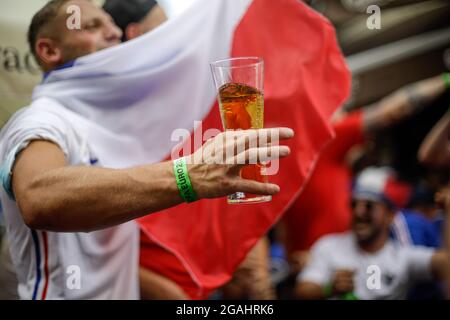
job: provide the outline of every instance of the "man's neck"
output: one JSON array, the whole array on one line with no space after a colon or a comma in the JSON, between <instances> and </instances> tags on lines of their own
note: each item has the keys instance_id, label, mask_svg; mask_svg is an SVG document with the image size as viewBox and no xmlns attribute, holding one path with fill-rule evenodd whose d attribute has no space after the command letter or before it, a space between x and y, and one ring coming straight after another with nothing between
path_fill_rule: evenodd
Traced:
<instances>
[{"instance_id":1,"label":"man's neck","mask_svg":"<svg viewBox=\"0 0 450 320\"><path fill-rule=\"evenodd\" d=\"M58 66L48 71L44 71L44 79L46 79L52 71L60 70L72 67L74 65L75 61L76 60L72 60Z\"/></svg>"},{"instance_id":2,"label":"man's neck","mask_svg":"<svg viewBox=\"0 0 450 320\"><path fill-rule=\"evenodd\" d=\"M388 240L389 236L387 233L384 233L380 235L370 243L363 243L365 244L358 243L358 246L364 251L370 253L375 253L379 251L384 247Z\"/></svg>"}]
</instances>

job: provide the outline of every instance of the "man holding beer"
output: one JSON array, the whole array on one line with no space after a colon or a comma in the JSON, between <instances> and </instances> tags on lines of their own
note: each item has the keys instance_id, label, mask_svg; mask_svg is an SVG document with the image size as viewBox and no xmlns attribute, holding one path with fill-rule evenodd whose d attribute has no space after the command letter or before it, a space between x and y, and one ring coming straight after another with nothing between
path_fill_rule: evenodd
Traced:
<instances>
[{"instance_id":1,"label":"man holding beer","mask_svg":"<svg viewBox=\"0 0 450 320\"><path fill-rule=\"evenodd\" d=\"M207 147L219 141L226 141L222 148L235 147L243 152L229 155L228 164L207 164L208 158L198 164L185 159L174 163L170 161L121 169L109 169L99 166L90 149L90 142L74 113L67 109L63 102L43 98L36 100L28 107L15 114L2 131L0 141L2 190L1 198L6 218L11 251L19 282L19 296L26 299L135 299L139 297L138 273L138 228L131 220L179 204L186 200L220 197L237 192L266 195L276 194L280 190L277 185L244 179L238 175L244 164L237 164L235 159L248 159L255 156L264 161L287 156L291 150L284 146L271 146L260 141L259 136L277 136L282 140L293 136L293 130L285 128L261 129L250 135L245 131L222 133L196 152L201 155ZM106 13L86 0L52 0L35 15L29 29L29 42L33 53L45 72L63 68L82 56L119 44L122 34ZM81 8L82 30L68 30L65 26L65 14L70 4Z\"/></svg>"}]
</instances>

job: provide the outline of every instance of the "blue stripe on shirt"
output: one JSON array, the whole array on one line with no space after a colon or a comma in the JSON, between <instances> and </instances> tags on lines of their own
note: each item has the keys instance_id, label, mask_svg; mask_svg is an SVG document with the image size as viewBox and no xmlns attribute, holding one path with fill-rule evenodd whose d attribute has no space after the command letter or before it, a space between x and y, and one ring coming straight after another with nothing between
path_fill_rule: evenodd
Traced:
<instances>
[{"instance_id":1,"label":"blue stripe on shirt","mask_svg":"<svg viewBox=\"0 0 450 320\"><path fill-rule=\"evenodd\" d=\"M41 261L40 248L38 236L36 231L35 230L31 230L33 240L35 248L36 260L36 279L33 293L32 300L36 300L38 290L41 279L41 272L40 267Z\"/></svg>"}]
</instances>

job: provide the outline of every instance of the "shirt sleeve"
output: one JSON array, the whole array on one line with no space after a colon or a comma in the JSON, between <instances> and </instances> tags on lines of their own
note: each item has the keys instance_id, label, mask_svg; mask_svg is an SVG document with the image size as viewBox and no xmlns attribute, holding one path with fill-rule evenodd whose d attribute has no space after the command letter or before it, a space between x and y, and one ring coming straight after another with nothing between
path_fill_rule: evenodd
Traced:
<instances>
[{"instance_id":1,"label":"shirt sleeve","mask_svg":"<svg viewBox=\"0 0 450 320\"><path fill-rule=\"evenodd\" d=\"M68 127L63 119L56 114L48 111L35 110L28 108L11 119L1 136L1 158L0 175L1 185L9 197L14 200L14 196L11 183L12 171L17 155L29 145L31 141L40 140L51 141L60 147L67 160L69 147L67 141L68 131Z\"/></svg>"},{"instance_id":2,"label":"shirt sleeve","mask_svg":"<svg viewBox=\"0 0 450 320\"><path fill-rule=\"evenodd\" d=\"M428 281L433 279L431 267L431 263L432 257L435 251L434 249L421 246L409 246L404 248L408 265L408 269L410 278L413 282L423 282Z\"/></svg>"},{"instance_id":3,"label":"shirt sleeve","mask_svg":"<svg viewBox=\"0 0 450 320\"><path fill-rule=\"evenodd\" d=\"M363 127L363 110L358 110L350 113L343 117L341 120L334 124L334 128L336 135L335 141L330 145L330 155L334 156L334 158L339 161L343 161L346 156L348 151L354 146L363 143L365 139Z\"/></svg>"},{"instance_id":4,"label":"shirt sleeve","mask_svg":"<svg viewBox=\"0 0 450 320\"><path fill-rule=\"evenodd\" d=\"M311 255L309 263L305 267L301 273L297 276L297 282L304 282L302 281L312 282L322 286L328 285L331 281L332 274L332 270L330 260L330 246L329 239L325 238L318 241L311 249Z\"/></svg>"}]
</instances>

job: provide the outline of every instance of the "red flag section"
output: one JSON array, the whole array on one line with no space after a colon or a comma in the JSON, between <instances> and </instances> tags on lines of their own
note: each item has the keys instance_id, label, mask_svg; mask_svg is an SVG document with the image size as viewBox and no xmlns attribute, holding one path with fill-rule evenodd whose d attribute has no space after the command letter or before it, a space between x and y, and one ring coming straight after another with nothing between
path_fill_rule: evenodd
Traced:
<instances>
[{"instance_id":1,"label":"red flag section","mask_svg":"<svg viewBox=\"0 0 450 320\"><path fill-rule=\"evenodd\" d=\"M269 179L281 186L281 192L269 203L246 205L228 205L226 199L204 200L189 204L185 204L138 220L142 229L149 238L142 243L141 264L177 282L194 298L204 298L207 293L227 282L253 245L267 232L299 195L321 151L334 135L329 123L332 114L347 98L350 86L350 75L337 44L333 27L325 18L297 0L254 0L235 31L231 56L259 56L265 59L265 127L283 126L294 128L297 136L288 143L292 152L291 156L280 161L280 172ZM214 105L202 124L204 130L211 128L222 128L218 107Z\"/></svg>"}]
</instances>

